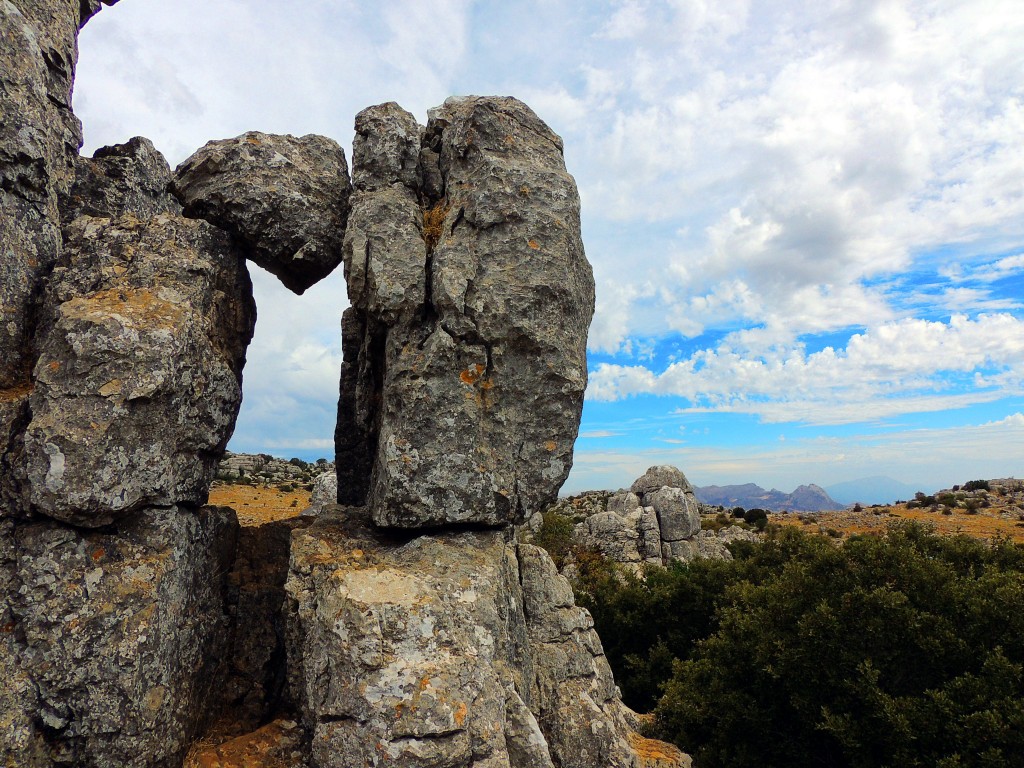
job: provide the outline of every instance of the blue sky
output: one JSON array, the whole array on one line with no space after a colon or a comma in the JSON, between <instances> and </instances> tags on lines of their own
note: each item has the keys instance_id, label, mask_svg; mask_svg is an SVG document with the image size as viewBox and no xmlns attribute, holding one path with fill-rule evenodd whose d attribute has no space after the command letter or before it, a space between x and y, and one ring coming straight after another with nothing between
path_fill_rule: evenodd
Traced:
<instances>
[{"instance_id":1,"label":"blue sky","mask_svg":"<svg viewBox=\"0 0 1024 768\"><path fill-rule=\"evenodd\" d=\"M92 20L83 32L74 106L85 127L86 150L145 134L176 165L206 141L255 131L325 134L350 147L354 114L367 105L395 99L425 122L426 110L453 94L509 94L523 99L564 138L566 161L581 190L585 246L597 280L597 311L590 335L590 385L569 490L626 485L652 463L674 463L697 485L753 482L787 491L801 483L829 484L882 473L927 489L976 478L1024 474L1024 83L1024 13L1018 0L972 2L747 2L743 0L624 0L617 2L323 2L271 4L249 0L124 0ZM231 448L310 458L330 454L340 360L339 317L347 301L340 271L297 298L253 266L260 318L245 373L245 401Z\"/></svg>"}]
</instances>

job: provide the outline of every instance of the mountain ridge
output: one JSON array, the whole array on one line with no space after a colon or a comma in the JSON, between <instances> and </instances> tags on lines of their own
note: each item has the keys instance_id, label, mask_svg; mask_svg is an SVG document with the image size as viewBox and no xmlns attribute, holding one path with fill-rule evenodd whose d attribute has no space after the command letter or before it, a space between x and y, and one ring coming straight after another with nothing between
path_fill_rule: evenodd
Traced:
<instances>
[{"instance_id":1,"label":"mountain ridge","mask_svg":"<svg viewBox=\"0 0 1024 768\"><path fill-rule=\"evenodd\" d=\"M844 505L833 499L825 489L815 484L800 485L791 493L784 493L774 488L766 490L753 482L736 485L694 487L695 494L700 501L706 504L730 507L761 508L772 511L779 511L783 510L808 512L841 509Z\"/></svg>"}]
</instances>

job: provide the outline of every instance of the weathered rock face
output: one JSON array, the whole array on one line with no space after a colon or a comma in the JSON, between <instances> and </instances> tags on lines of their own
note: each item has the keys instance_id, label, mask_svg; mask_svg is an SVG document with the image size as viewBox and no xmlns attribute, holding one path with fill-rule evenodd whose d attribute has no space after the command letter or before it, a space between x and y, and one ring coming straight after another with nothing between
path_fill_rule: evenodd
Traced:
<instances>
[{"instance_id":1,"label":"weathered rock face","mask_svg":"<svg viewBox=\"0 0 1024 768\"><path fill-rule=\"evenodd\" d=\"M677 488L692 493L693 488L685 476L678 468L668 465L657 465L649 468L644 475L634 481L631 487L630 491L642 500L645 494L654 492L663 487Z\"/></svg>"},{"instance_id":2,"label":"weathered rock face","mask_svg":"<svg viewBox=\"0 0 1024 768\"><path fill-rule=\"evenodd\" d=\"M67 226L80 216L114 217L129 213L142 220L160 214L181 214L181 205L167 192L171 179L169 165L148 138L134 137L124 144L102 147L95 152L93 158L78 157L76 161L74 182L69 192L60 202L60 211L63 223Z\"/></svg>"},{"instance_id":3,"label":"weathered rock face","mask_svg":"<svg viewBox=\"0 0 1024 768\"><path fill-rule=\"evenodd\" d=\"M672 561L687 561L697 558L732 559L726 544L737 540L757 541L757 533L735 526L728 526L716 531L701 531L701 506L695 498L692 487L680 470L669 466L655 466L634 482L630 491L606 492L591 492L560 501L551 510L576 522L573 531L573 542L577 547L599 553L637 573L647 564L666 565ZM523 534L528 537L544 524L538 513ZM575 567L571 557L566 564L568 574Z\"/></svg>"},{"instance_id":4,"label":"weathered rock face","mask_svg":"<svg viewBox=\"0 0 1024 768\"><path fill-rule=\"evenodd\" d=\"M230 566L237 526L230 512L208 509L195 513L173 508L142 511L121 529L102 533L77 530L52 522L16 526L10 521L0 522L0 700L0 764L22 766L83 765L114 768L127 765L178 766L190 742L201 731L225 655L227 630L225 574Z\"/></svg>"},{"instance_id":5,"label":"weathered rock face","mask_svg":"<svg viewBox=\"0 0 1024 768\"><path fill-rule=\"evenodd\" d=\"M377 764L404 766L562 766L566 768L635 765L624 712L588 613L575 606L571 590L542 550L512 542L507 531L450 532L407 539L386 536L360 520L361 510L333 507L310 527L293 535L289 591L293 622L290 634L293 684L313 733L312 765L321 768Z\"/></svg>"},{"instance_id":6,"label":"weathered rock face","mask_svg":"<svg viewBox=\"0 0 1024 768\"><path fill-rule=\"evenodd\" d=\"M314 135L299 137L251 132L235 138L207 143L176 169L173 187L188 216L202 218L228 231L244 246L247 257L277 276L287 288L299 294L331 272L341 261L341 247L346 225L350 184L344 150L330 138Z\"/></svg>"},{"instance_id":7,"label":"weathered rock face","mask_svg":"<svg viewBox=\"0 0 1024 768\"><path fill-rule=\"evenodd\" d=\"M181 504L196 506L205 503L208 486L234 425L241 399L241 370L254 323L251 287L244 263L226 235L205 223L163 213L144 220L128 213L114 219L80 216L66 230L65 254L51 278L40 329L40 352L30 404L32 415L23 440L29 502L33 510L76 525L100 526L147 506Z\"/></svg>"},{"instance_id":8,"label":"weathered rock face","mask_svg":"<svg viewBox=\"0 0 1024 768\"><path fill-rule=\"evenodd\" d=\"M240 527L232 565L227 577L227 610L230 627L228 649L225 656L226 677L217 697L222 711L231 724L230 735L243 734L256 729L278 710L287 707L285 649L286 616L284 587L289 565L290 538L292 531L305 525L306 521L294 518L253 527Z\"/></svg>"},{"instance_id":9,"label":"weathered rock face","mask_svg":"<svg viewBox=\"0 0 1024 768\"><path fill-rule=\"evenodd\" d=\"M414 121L393 104L370 109L358 118L354 173L356 191L346 244L346 273L353 308L343 322L345 353L338 435L339 499L356 503L366 500L380 526L415 527L454 523L502 524L522 520L551 501L569 472L586 380L585 339L593 309L593 278L580 241L578 196L572 178L565 172L560 139L522 103L511 98L453 98L432 112L421 141ZM354 456L373 456L368 488L344 473ZM410 169L418 142L418 171Z\"/></svg>"}]
</instances>

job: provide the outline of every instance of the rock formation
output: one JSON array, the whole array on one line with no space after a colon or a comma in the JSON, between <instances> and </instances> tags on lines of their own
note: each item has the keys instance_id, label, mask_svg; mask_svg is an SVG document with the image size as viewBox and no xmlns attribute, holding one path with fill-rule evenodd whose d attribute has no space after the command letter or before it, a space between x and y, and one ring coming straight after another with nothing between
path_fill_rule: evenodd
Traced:
<instances>
[{"instance_id":1,"label":"rock formation","mask_svg":"<svg viewBox=\"0 0 1024 768\"><path fill-rule=\"evenodd\" d=\"M732 559L726 544L736 540L757 541L756 533L737 526L728 526L717 531L701 530L701 505L685 475L675 467L663 465L652 467L632 484L631 489L614 492L589 492L578 497L562 500L548 511L574 520L573 543L577 548L596 552L639 573L643 565L666 565L673 561L687 561L697 558ZM538 513L529 521L527 537L538 531L544 520ZM570 558L566 572L571 574L572 562Z\"/></svg>"},{"instance_id":2,"label":"rock formation","mask_svg":"<svg viewBox=\"0 0 1024 768\"><path fill-rule=\"evenodd\" d=\"M423 135L412 117L393 104L370 108L357 116L353 166L355 192L345 246L345 264L351 304L343 323L345 353L337 438L340 502L369 505L379 525L409 527L462 523L504 524L521 521L551 501L569 472L586 380L585 339L593 309L593 278L580 241L578 196L572 178L565 172L560 139L520 101L475 98L451 99L432 112Z\"/></svg>"},{"instance_id":3,"label":"rock formation","mask_svg":"<svg viewBox=\"0 0 1024 768\"><path fill-rule=\"evenodd\" d=\"M572 591L543 551L527 545L516 545L507 529L439 533L414 537L383 534L350 509L335 506L293 538L291 569L287 586L292 606L292 668L295 694L311 721L313 764L321 768L346 768L357 765L549 767L631 766L635 763L624 712L588 613L574 605Z\"/></svg>"},{"instance_id":4,"label":"rock formation","mask_svg":"<svg viewBox=\"0 0 1024 768\"><path fill-rule=\"evenodd\" d=\"M341 246L347 219L350 184L344 152L334 140L315 135L296 137L250 132L232 139L209 142L177 168L172 188L183 204L185 215L202 218L230 233L244 248L246 257L276 275L288 289L300 294L331 272L341 261Z\"/></svg>"},{"instance_id":5,"label":"rock formation","mask_svg":"<svg viewBox=\"0 0 1024 768\"><path fill-rule=\"evenodd\" d=\"M641 753L590 620L544 551L517 542L512 526L553 499L570 468L586 377L584 346L594 301L593 280L579 240L579 198L562 161L561 142L526 106L510 98L458 98L431 112L426 130L396 105L375 106L358 116L352 203L344 154L329 138L254 134L208 144L172 174L158 151L142 137L79 158L80 129L69 108L79 26L100 7L97 0L0 1L0 238L5 250L0 279L0 765L174 768L232 760L302 767L389 765L401 768L644 766L682 766L684 756L660 749ZM344 319L345 361L338 430L339 496L359 507L324 504L321 516L241 530L232 509L202 506L239 412L242 369L255 318L246 257L268 268L299 293L343 259L353 304ZM670 497L654 508L663 530L676 512Z\"/></svg>"}]
</instances>

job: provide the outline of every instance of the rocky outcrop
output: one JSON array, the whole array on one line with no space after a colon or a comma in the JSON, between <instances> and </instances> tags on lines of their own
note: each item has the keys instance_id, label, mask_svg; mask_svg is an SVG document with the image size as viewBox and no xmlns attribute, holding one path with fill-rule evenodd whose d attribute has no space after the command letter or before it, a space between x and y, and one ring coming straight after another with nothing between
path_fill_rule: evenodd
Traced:
<instances>
[{"instance_id":1,"label":"rocky outcrop","mask_svg":"<svg viewBox=\"0 0 1024 768\"><path fill-rule=\"evenodd\" d=\"M39 282L53 266L61 250L58 200L73 183L75 158L82 141L80 124L71 111L71 90L77 58L77 30L99 7L99 3L80 3L76 0L39 0L35 2L5 2L0 5L0 112L4 117L0 124L0 241L3 245L3 257L0 261L0 381L0 391L28 384L34 359L32 336Z\"/></svg>"},{"instance_id":2,"label":"rocky outcrop","mask_svg":"<svg viewBox=\"0 0 1024 768\"><path fill-rule=\"evenodd\" d=\"M217 471L217 479L226 482L244 482L261 483L266 485L297 484L308 484L325 474L334 475L334 464L323 459L311 463L297 459L283 459L264 454L245 454L226 451L220 462ZM333 497L329 503L335 503Z\"/></svg>"},{"instance_id":3,"label":"rocky outcrop","mask_svg":"<svg viewBox=\"0 0 1024 768\"><path fill-rule=\"evenodd\" d=\"M565 172L560 139L523 104L511 98L453 98L432 112L422 138L414 120L394 104L372 108L358 117L353 169L356 192L344 253L351 305L343 324L344 359L337 443L340 500L368 504L378 525L405 527L463 523L504 524L522 520L551 501L569 471L586 379L585 337L593 309L593 278L580 241L578 196L572 178Z\"/></svg>"},{"instance_id":4,"label":"rocky outcrop","mask_svg":"<svg viewBox=\"0 0 1024 768\"><path fill-rule=\"evenodd\" d=\"M39 336L39 357L29 404L32 415L23 440L29 503L34 511L77 525L100 526L152 505L203 505L219 457L233 429L241 399L241 370L255 320L249 278L242 259L225 234L207 224L164 212L142 220L130 212L114 218L79 217L67 227L65 254L50 279Z\"/></svg>"},{"instance_id":5,"label":"rocky outcrop","mask_svg":"<svg viewBox=\"0 0 1024 768\"><path fill-rule=\"evenodd\" d=\"M172 175L163 157L142 137L80 159L80 130L70 108L77 28L100 7L98 0L0 1L0 237L6 249L0 279L0 764L33 768L138 766L233 765L558 768L646 765L589 617L543 551L517 542L510 526L553 499L570 466L586 378L584 346L594 300L594 282L580 242L578 197L557 137L522 103L506 98L451 99L431 114L426 130L394 104L369 109L357 119L354 210L347 225L349 185L344 153L331 139L251 134L206 145ZM238 413L245 351L253 330L254 308L245 257L265 266L300 293L344 258L353 308L347 313L339 446L341 492L368 504L360 509L323 504L328 485L317 489L324 515L241 530L231 509L202 506ZM299 462L278 462L296 468L281 475L309 483L314 474ZM275 461L261 456L260 476L274 477ZM204 733L226 744L194 743Z\"/></svg>"},{"instance_id":6,"label":"rocky outcrop","mask_svg":"<svg viewBox=\"0 0 1024 768\"><path fill-rule=\"evenodd\" d=\"M17 526L11 521L0 523L0 696L0 764L24 766L83 765L112 768L128 765L176 766L205 723L225 651L228 631L225 575L231 562L237 528L232 512L219 510L189 511L173 508L143 510L122 527L104 532L83 531L50 521Z\"/></svg>"},{"instance_id":7,"label":"rocky outcrop","mask_svg":"<svg viewBox=\"0 0 1024 768\"><path fill-rule=\"evenodd\" d=\"M293 685L312 732L312 766L322 768L377 764L404 766L560 766L564 768L635 765L636 757L628 741L629 726L588 612L575 606L571 588L541 549L515 544L507 530L447 532L411 537L383 533L370 525L366 511L336 507L327 509L314 525L294 534L288 583L292 621L290 633Z\"/></svg>"},{"instance_id":8,"label":"rocky outcrop","mask_svg":"<svg viewBox=\"0 0 1024 768\"><path fill-rule=\"evenodd\" d=\"M347 221L350 184L344 152L335 141L315 134L299 137L249 132L236 138L210 142L177 167L172 188L182 203L186 215L205 219L230 233L245 248L245 256L277 276L286 287L299 294L329 274L341 261L341 246Z\"/></svg>"},{"instance_id":9,"label":"rocky outcrop","mask_svg":"<svg viewBox=\"0 0 1024 768\"><path fill-rule=\"evenodd\" d=\"M682 472L672 466L654 466L634 482L629 491L607 492L592 491L560 500L545 513L567 518L574 523L572 538L575 548L598 553L638 574L644 565L666 565L673 561L689 561L695 558L732 559L727 545L735 540L757 541L757 534L736 525L726 526L718 530L701 530L702 505L695 498L692 487ZM527 539L537 534L545 523L542 515L536 514L522 532ZM566 573L573 573L574 561L571 556L565 563Z\"/></svg>"}]
</instances>

